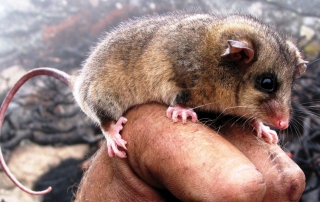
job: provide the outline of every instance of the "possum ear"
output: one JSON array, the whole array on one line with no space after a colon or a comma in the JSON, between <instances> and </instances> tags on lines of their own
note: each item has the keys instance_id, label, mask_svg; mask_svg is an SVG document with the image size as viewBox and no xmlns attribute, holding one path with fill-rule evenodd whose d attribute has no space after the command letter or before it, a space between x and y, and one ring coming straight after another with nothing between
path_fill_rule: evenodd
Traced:
<instances>
[{"instance_id":1,"label":"possum ear","mask_svg":"<svg viewBox=\"0 0 320 202\"><path fill-rule=\"evenodd\" d=\"M299 78L301 75L302 74L306 71L307 67L307 66L306 64L310 62L300 59L296 67L296 78Z\"/></svg>"},{"instance_id":2,"label":"possum ear","mask_svg":"<svg viewBox=\"0 0 320 202\"><path fill-rule=\"evenodd\" d=\"M228 40L228 47L225 52L221 55L221 58L230 60L246 64L248 64L253 60L254 56L254 51L251 45L248 45L247 42L236 41L234 40Z\"/></svg>"}]
</instances>

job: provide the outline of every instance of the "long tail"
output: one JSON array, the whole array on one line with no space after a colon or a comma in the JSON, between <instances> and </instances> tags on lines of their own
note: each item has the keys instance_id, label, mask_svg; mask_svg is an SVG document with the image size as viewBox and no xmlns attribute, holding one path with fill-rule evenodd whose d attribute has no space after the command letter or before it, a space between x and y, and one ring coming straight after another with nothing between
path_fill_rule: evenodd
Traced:
<instances>
[{"instance_id":1,"label":"long tail","mask_svg":"<svg viewBox=\"0 0 320 202\"><path fill-rule=\"evenodd\" d=\"M68 86L70 86L70 82L71 76L64 72L53 68L49 68L43 67L45 68L37 68L30 71L25 74L12 88L7 94L1 106L0 111L0 130L1 130L5 113L12 99L21 86L27 81L32 78L36 76L45 75L53 77L61 81L67 85ZM43 195L49 193L52 189L53 188L49 187L45 190L41 191L33 191L27 188L20 183L14 176L10 171L5 162L3 156L0 146L0 162L3 169L3 170L6 174L11 180L14 184L27 193L34 195Z\"/></svg>"}]
</instances>

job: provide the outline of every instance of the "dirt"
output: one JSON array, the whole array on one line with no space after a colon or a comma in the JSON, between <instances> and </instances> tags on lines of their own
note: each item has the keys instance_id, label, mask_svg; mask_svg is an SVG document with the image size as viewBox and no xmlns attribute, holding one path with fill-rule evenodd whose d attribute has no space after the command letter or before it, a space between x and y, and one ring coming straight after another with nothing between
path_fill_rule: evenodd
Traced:
<instances>
[{"instance_id":1,"label":"dirt","mask_svg":"<svg viewBox=\"0 0 320 202\"><path fill-rule=\"evenodd\" d=\"M33 189L34 186L39 183L38 179L43 179L43 176L47 174L65 161L72 159L78 164L73 169L75 174L81 172L81 163L88 153L89 146L85 144L64 146L63 147L41 146L35 144L28 141L23 141L19 147L13 151L12 155L8 164L11 171L20 182L27 187ZM44 196L32 196L25 193L15 186L3 172L0 172L0 200L7 202L17 202L21 201L26 202L39 202L44 200ZM67 179L73 171L70 172L70 167L68 172L61 171L59 175L59 180L64 181L71 181L73 180ZM73 195L71 187L76 186L76 181L75 184L69 184L69 189L64 190L62 194L58 194L61 199L63 199L62 195ZM53 194L57 196L57 186L53 186ZM50 185L50 180L40 182L41 185L46 184ZM70 201L70 197L67 197L66 201ZM59 182L55 184L59 186Z\"/></svg>"}]
</instances>

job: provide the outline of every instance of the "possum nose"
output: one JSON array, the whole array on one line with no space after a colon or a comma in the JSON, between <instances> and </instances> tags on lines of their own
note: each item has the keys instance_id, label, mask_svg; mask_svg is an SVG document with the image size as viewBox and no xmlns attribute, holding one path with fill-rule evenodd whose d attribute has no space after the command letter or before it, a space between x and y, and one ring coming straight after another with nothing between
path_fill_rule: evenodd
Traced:
<instances>
[{"instance_id":1,"label":"possum nose","mask_svg":"<svg viewBox=\"0 0 320 202\"><path fill-rule=\"evenodd\" d=\"M289 120L285 118L284 119L280 119L276 120L275 124L274 125L275 127L281 130L288 128L289 124Z\"/></svg>"}]
</instances>

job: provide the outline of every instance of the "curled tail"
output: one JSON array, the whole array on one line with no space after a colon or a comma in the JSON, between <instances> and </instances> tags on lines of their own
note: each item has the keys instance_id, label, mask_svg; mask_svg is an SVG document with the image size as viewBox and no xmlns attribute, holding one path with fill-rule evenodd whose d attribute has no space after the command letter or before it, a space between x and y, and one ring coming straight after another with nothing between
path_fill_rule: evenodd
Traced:
<instances>
[{"instance_id":1,"label":"curled tail","mask_svg":"<svg viewBox=\"0 0 320 202\"><path fill-rule=\"evenodd\" d=\"M0 130L1 130L5 113L12 99L21 86L27 81L32 78L37 76L44 75L50 76L55 78L66 84L66 85L70 87L70 82L71 76L64 72L53 68L37 68L28 72L22 77L18 80L18 81L11 89L7 94L1 106L0 111ZM33 191L27 188L18 181L10 171L5 162L1 151L1 146L0 149L0 163L3 169L3 170L15 185L25 192L34 195L43 195L49 193L52 189L53 188L49 187L45 190L41 191Z\"/></svg>"}]
</instances>

